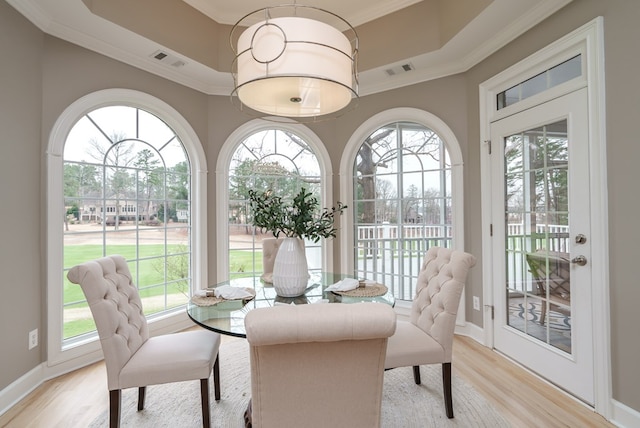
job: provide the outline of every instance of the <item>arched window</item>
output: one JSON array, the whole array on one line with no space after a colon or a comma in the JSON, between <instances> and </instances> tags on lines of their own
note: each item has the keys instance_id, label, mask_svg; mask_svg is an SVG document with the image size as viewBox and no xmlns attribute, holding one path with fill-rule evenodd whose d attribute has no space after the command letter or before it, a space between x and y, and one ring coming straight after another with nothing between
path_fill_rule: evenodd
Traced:
<instances>
[{"instance_id":1,"label":"arched window","mask_svg":"<svg viewBox=\"0 0 640 428\"><path fill-rule=\"evenodd\" d=\"M430 246L452 247L461 227L456 228L456 212L461 210L462 195L453 196L457 188L461 192L461 176L455 168L461 165L456 141L446 126L432 115L411 109L399 109L378 116L368 122L368 133L363 127L356 151L355 142L350 155L349 175L352 179L349 199L352 203L352 244L342 248L352 248L349 265L358 277L376 280L390 287L397 299L411 300L415 293L414 287L423 257ZM446 138L441 134L439 130L445 130Z\"/></svg>"},{"instance_id":2,"label":"arched window","mask_svg":"<svg viewBox=\"0 0 640 428\"><path fill-rule=\"evenodd\" d=\"M224 178L219 177L218 182L224 186L224 190L219 187L219 218L228 218L223 228L218 228L219 237L228 236L225 245L218 246L220 280L231 278L262 273L262 239L273 235L252 227L248 214L248 189L260 191L271 190L286 200L291 198L303 187L317 196L322 206L331 205L329 194L331 179L326 170L329 163L326 151L315 134L302 125L267 124L263 121L253 121L238 130L227 140L219 158L218 174L224 174ZM319 243L305 242L308 265L311 271L330 270L331 260L329 248L322 239ZM221 194L226 198L221 201Z\"/></svg>"},{"instance_id":3,"label":"arched window","mask_svg":"<svg viewBox=\"0 0 640 428\"><path fill-rule=\"evenodd\" d=\"M163 117L170 110L160 111L141 94L137 104L116 98L106 103L87 103L87 109L72 122L65 136L50 143L57 150L62 146L60 165L55 158L49 160L54 170L62 175L61 188L51 189L50 200L57 201L63 215L61 223L54 222L58 217L52 211L50 228L62 229L62 233L55 246L61 255L57 269L62 281L51 283L49 288L62 290L57 306L50 309L61 315L62 322L52 334L58 337L57 349L64 351L96 338L95 326L89 307L79 286L70 283L66 278L67 271L77 264L108 255L121 254L126 258L141 296L146 317L151 321L180 312L190 296L194 277L198 269L195 256L193 210L194 174L193 163L180 134ZM92 95L98 98L105 93ZM51 177L55 182L61 178Z\"/></svg>"}]
</instances>

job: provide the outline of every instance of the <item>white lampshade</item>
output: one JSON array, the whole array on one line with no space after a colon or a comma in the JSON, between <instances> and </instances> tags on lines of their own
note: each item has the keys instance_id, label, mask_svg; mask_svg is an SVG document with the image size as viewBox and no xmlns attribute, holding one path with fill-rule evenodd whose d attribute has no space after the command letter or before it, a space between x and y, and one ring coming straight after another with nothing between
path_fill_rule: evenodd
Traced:
<instances>
[{"instance_id":1,"label":"white lampshade","mask_svg":"<svg viewBox=\"0 0 640 428\"><path fill-rule=\"evenodd\" d=\"M272 18L250 26L238 37L234 92L242 104L254 110L268 115L301 118L325 116L345 108L358 93L354 90L355 60L351 42L342 32L328 24L312 19L296 16Z\"/></svg>"}]
</instances>

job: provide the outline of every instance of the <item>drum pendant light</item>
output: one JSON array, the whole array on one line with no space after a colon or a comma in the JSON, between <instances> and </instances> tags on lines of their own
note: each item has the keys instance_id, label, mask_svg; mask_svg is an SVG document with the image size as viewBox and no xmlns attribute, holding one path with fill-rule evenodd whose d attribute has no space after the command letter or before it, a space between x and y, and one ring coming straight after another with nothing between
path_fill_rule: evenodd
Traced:
<instances>
[{"instance_id":1,"label":"drum pendant light","mask_svg":"<svg viewBox=\"0 0 640 428\"><path fill-rule=\"evenodd\" d=\"M289 118L299 121L316 121L338 116L358 99L357 64L358 40L354 29L347 21L332 13L318 8L293 4L265 8L253 12L240 19L233 27L230 38L235 54L233 67L234 87L231 98L243 110L255 116L263 116L268 119ZM319 20L320 15L341 25L343 30ZM252 24L257 15L264 19ZM234 41L238 31L248 25ZM350 40L347 33L353 36ZM310 17L303 16L307 12Z\"/></svg>"}]
</instances>

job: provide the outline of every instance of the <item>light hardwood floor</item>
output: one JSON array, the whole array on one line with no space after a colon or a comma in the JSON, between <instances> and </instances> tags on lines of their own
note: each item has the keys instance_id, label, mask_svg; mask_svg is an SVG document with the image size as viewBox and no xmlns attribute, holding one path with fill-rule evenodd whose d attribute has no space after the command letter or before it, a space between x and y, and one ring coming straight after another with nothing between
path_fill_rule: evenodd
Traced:
<instances>
[{"instance_id":1,"label":"light hardwood floor","mask_svg":"<svg viewBox=\"0 0 640 428\"><path fill-rule=\"evenodd\" d=\"M457 336L454 344L453 373L461 377L483 395L515 427L615 427L601 416L489 349L466 337ZM66 428L86 427L101 413L108 408L108 395L106 387L106 375L103 363L96 363L55 379L48 381L7 412L0 417L0 427L15 428L64 427ZM455 393L454 389L454 411L455 407Z\"/></svg>"}]
</instances>

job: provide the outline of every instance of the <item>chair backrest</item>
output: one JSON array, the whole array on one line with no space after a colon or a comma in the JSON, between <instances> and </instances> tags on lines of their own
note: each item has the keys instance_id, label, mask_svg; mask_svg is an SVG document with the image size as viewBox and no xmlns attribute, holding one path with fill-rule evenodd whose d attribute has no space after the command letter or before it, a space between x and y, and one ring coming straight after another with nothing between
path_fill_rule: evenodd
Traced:
<instances>
[{"instance_id":1,"label":"chair backrest","mask_svg":"<svg viewBox=\"0 0 640 428\"><path fill-rule=\"evenodd\" d=\"M71 282L80 285L89 305L96 325L104 356L107 373L108 386L110 390L118 389L118 377L121 369L131 357L149 337L148 327L137 288L133 283L129 268L124 257L117 255L113 255L84 263L70 269L67 276Z\"/></svg>"},{"instance_id":2,"label":"chair backrest","mask_svg":"<svg viewBox=\"0 0 640 428\"><path fill-rule=\"evenodd\" d=\"M283 239L273 238L264 238L262 241L262 249L263 271L262 277L263 281L270 283L272 282L272 278L275 260L278 250Z\"/></svg>"},{"instance_id":3,"label":"chair backrest","mask_svg":"<svg viewBox=\"0 0 640 428\"><path fill-rule=\"evenodd\" d=\"M546 297L546 290L549 289L550 295L558 296L566 301L570 301L570 279L571 275L570 260L570 255L567 253L556 252L544 250L539 250L535 252L526 254L526 259L540 295Z\"/></svg>"},{"instance_id":4,"label":"chair backrest","mask_svg":"<svg viewBox=\"0 0 640 428\"><path fill-rule=\"evenodd\" d=\"M382 303L356 303L352 304L324 304L288 305L254 309L245 316L245 325L250 348L253 427L260 427L343 427L379 427L380 423L383 378L387 339L395 330L396 320L395 313L391 307Z\"/></svg>"},{"instance_id":5,"label":"chair backrest","mask_svg":"<svg viewBox=\"0 0 640 428\"><path fill-rule=\"evenodd\" d=\"M455 323L460 300L466 281L469 269L475 265L477 259L469 253L438 247L431 247L425 255L417 281L416 294L412 304L411 313L411 322L433 337L444 348L446 363L451 361Z\"/></svg>"}]
</instances>

